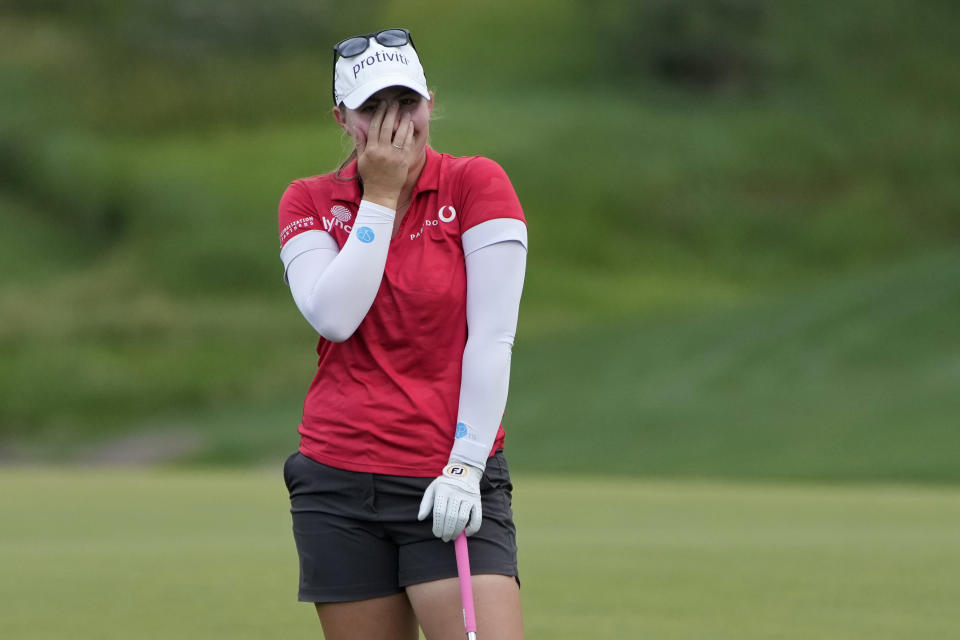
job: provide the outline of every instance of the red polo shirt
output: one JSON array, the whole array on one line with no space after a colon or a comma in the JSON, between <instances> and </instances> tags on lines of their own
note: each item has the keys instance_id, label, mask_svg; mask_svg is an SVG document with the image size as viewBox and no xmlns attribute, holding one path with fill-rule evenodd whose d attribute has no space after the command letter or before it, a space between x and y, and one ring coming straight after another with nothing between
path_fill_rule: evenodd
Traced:
<instances>
[{"instance_id":1,"label":"red polo shirt","mask_svg":"<svg viewBox=\"0 0 960 640\"><path fill-rule=\"evenodd\" d=\"M354 335L340 344L321 338L318 343L318 370L307 393L301 425L301 453L323 464L349 470L398 475L429 477L439 475L447 461L454 440L459 398L462 358L467 336L466 311L466 276L461 234L476 225L495 218L525 219L511 182L498 164L484 157L452 157L427 147L425 164L395 238L391 240L383 278L375 300ZM291 238L309 229L326 230L342 248L348 238L362 195L356 179L356 162L341 172L341 180L330 174L295 180L284 193L278 209L281 247ZM492 450L503 447L504 433L501 424Z\"/></svg>"}]
</instances>

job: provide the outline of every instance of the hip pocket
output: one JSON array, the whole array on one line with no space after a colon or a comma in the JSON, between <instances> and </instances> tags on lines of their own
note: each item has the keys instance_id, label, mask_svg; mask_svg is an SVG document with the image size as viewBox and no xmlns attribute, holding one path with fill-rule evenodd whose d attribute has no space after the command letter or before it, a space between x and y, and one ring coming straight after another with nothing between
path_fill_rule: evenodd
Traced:
<instances>
[{"instance_id":1,"label":"hip pocket","mask_svg":"<svg viewBox=\"0 0 960 640\"><path fill-rule=\"evenodd\" d=\"M508 493L512 492L513 487L510 477L509 471L503 451L499 450L492 456L488 458L483 478L481 482L481 487L485 489L488 488L494 490L504 490Z\"/></svg>"}]
</instances>

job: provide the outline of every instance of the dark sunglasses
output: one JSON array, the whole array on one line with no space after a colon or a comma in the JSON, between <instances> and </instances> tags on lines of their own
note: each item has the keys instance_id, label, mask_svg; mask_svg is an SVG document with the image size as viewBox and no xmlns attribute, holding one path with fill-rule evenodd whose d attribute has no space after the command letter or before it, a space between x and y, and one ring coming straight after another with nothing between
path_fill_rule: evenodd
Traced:
<instances>
[{"instance_id":1,"label":"dark sunglasses","mask_svg":"<svg viewBox=\"0 0 960 640\"><path fill-rule=\"evenodd\" d=\"M373 33L354 36L338 42L333 48L333 56L332 91L335 104L336 102L335 80L336 74L336 63L339 58L349 58L357 56L365 52L370 46L369 38L373 37L380 45L387 47L399 47L409 44L415 48L410 31L404 28L392 28Z\"/></svg>"}]
</instances>

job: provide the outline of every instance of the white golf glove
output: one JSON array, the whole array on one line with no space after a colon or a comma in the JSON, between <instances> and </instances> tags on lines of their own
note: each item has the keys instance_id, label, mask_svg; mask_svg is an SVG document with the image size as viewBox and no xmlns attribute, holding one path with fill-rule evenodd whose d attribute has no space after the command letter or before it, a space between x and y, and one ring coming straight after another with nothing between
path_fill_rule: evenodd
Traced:
<instances>
[{"instance_id":1,"label":"white golf glove","mask_svg":"<svg viewBox=\"0 0 960 640\"><path fill-rule=\"evenodd\" d=\"M481 497L479 485L483 474L483 470L467 464L452 461L443 470L442 474L433 480L426 490L420 505L418 520L423 521L433 511L433 534L446 542L450 541L459 536L460 532L465 530L467 537L479 531L482 519Z\"/></svg>"}]
</instances>

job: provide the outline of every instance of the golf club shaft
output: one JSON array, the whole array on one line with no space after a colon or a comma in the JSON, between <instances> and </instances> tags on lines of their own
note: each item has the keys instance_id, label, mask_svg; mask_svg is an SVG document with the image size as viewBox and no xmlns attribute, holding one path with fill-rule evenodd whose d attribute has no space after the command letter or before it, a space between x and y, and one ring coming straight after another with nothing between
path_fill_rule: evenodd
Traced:
<instances>
[{"instance_id":1,"label":"golf club shaft","mask_svg":"<svg viewBox=\"0 0 960 640\"><path fill-rule=\"evenodd\" d=\"M469 557L466 534L462 533L455 539L455 550L460 587L465 629L468 640L476 640L476 624Z\"/></svg>"}]
</instances>

